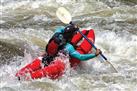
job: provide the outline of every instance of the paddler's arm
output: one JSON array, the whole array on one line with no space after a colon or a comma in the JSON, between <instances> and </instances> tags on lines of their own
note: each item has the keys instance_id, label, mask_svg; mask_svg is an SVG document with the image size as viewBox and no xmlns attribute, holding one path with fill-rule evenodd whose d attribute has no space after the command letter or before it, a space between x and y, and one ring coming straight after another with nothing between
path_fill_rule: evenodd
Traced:
<instances>
[{"instance_id":1,"label":"paddler's arm","mask_svg":"<svg viewBox=\"0 0 137 91\"><path fill-rule=\"evenodd\" d=\"M96 57L96 54L81 54L75 50L73 46L71 44L67 43L67 46L66 44L65 48L69 53L70 56L78 59L81 61L86 61L92 58Z\"/></svg>"}]
</instances>

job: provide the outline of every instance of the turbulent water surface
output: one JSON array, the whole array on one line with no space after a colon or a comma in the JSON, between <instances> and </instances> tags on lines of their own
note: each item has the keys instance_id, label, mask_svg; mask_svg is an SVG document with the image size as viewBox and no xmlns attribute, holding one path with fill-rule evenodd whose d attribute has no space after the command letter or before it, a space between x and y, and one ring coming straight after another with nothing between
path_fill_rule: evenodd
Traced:
<instances>
[{"instance_id":1,"label":"turbulent water surface","mask_svg":"<svg viewBox=\"0 0 137 91\"><path fill-rule=\"evenodd\" d=\"M137 91L137 0L1 0L0 3L0 57L0 91ZM31 81L23 81L19 82L15 76L16 71L28 63L34 58L39 55L41 51L43 51L47 42L54 32L54 30L57 26L64 25L60 20L56 17L55 12L60 6L64 6L66 8L72 13L73 21L79 25L81 29L89 29L91 28L95 30L96 40L95 45L102 50L103 53L114 66L118 71L118 73L115 73L111 66L106 63L100 63L101 58L100 57L92 59L82 63L81 67L76 71L70 69L68 64L66 73L63 77L58 80L53 81L49 79L45 78Z\"/></svg>"}]
</instances>

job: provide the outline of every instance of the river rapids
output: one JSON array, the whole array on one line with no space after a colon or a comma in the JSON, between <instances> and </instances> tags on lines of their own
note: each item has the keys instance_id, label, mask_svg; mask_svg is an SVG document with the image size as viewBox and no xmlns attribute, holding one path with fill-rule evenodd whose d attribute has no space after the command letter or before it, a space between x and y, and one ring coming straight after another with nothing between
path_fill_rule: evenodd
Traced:
<instances>
[{"instance_id":1,"label":"river rapids","mask_svg":"<svg viewBox=\"0 0 137 91\"><path fill-rule=\"evenodd\" d=\"M0 65L0 91L137 91L137 0L1 0L0 3ZM95 45L97 48L101 49L103 53L113 65L117 69L118 73L116 73L112 67L108 63L100 63L101 57L95 58L82 63L78 70L72 70L68 64L67 70L63 77L57 80L52 80L45 78L35 80L27 81L18 81L14 74L25 65L31 62L33 58L37 57L44 49L48 41L53 34L56 27L65 25L57 18L55 13L57 9L62 6L65 7L71 14L74 22L79 25L80 29L94 29L96 38ZM63 60L67 62L67 59Z\"/></svg>"}]
</instances>

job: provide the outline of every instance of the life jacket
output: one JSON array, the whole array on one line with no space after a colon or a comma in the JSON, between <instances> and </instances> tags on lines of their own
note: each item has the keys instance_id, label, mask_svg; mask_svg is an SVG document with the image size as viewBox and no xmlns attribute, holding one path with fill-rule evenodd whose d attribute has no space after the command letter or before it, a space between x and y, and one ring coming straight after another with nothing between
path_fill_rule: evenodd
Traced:
<instances>
[{"instance_id":1,"label":"life jacket","mask_svg":"<svg viewBox=\"0 0 137 91\"><path fill-rule=\"evenodd\" d=\"M66 43L66 42L65 38L64 38L62 33L55 33L51 39L49 41L47 46L46 47L46 51L49 57L50 56L55 57L57 54L59 50L63 49L63 47Z\"/></svg>"},{"instance_id":2,"label":"life jacket","mask_svg":"<svg viewBox=\"0 0 137 91\"><path fill-rule=\"evenodd\" d=\"M59 51L63 49L65 44L68 42L70 43L71 40L73 36L73 35L77 32L75 31L79 29L75 26L73 25L69 25L66 27L65 28L63 33L58 33L58 32L53 35L53 36L49 41L47 47L46 45L46 50L45 50L47 54L48 55L44 55L46 56L42 59L42 63L47 64L48 65L52 60L53 62L53 59L57 54ZM64 51L63 53L65 53Z\"/></svg>"}]
</instances>

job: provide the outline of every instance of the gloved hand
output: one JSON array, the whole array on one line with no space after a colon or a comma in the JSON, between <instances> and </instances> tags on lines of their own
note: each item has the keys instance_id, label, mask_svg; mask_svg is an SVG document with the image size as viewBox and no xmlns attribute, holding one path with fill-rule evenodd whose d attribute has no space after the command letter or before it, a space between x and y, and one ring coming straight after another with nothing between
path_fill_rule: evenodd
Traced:
<instances>
[{"instance_id":1,"label":"gloved hand","mask_svg":"<svg viewBox=\"0 0 137 91\"><path fill-rule=\"evenodd\" d=\"M95 55L97 56L102 53L100 49L97 49Z\"/></svg>"},{"instance_id":2,"label":"gloved hand","mask_svg":"<svg viewBox=\"0 0 137 91\"><path fill-rule=\"evenodd\" d=\"M44 67L49 65L53 60L53 57L51 56L47 56L49 55L46 56L42 58L42 62L44 65Z\"/></svg>"}]
</instances>

